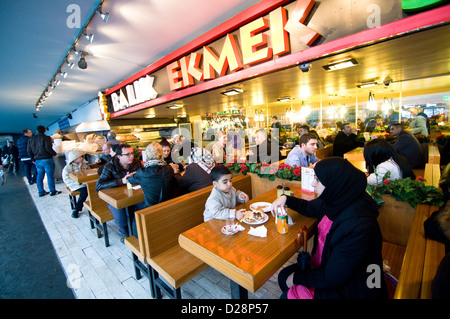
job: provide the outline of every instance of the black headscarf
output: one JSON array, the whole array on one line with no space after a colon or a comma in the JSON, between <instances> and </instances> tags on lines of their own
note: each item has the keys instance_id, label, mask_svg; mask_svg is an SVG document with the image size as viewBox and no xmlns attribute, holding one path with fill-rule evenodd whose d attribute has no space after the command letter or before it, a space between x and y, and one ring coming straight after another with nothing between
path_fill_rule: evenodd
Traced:
<instances>
[{"instance_id":1,"label":"black headscarf","mask_svg":"<svg viewBox=\"0 0 450 319\"><path fill-rule=\"evenodd\" d=\"M325 187L325 189L319 197L325 204L325 215L332 220L345 209L365 194L367 183L367 179L366 175L351 164L348 160L338 157L331 157L318 161L315 167L315 173L318 179Z\"/></svg>"}]
</instances>

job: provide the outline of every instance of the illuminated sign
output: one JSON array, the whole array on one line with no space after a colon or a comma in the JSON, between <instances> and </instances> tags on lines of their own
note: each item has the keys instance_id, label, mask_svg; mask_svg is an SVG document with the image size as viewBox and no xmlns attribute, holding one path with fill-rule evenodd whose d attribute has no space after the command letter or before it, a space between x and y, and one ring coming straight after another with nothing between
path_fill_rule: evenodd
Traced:
<instances>
[{"instance_id":1,"label":"illuminated sign","mask_svg":"<svg viewBox=\"0 0 450 319\"><path fill-rule=\"evenodd\" d=\"M107 101L106 95L102 92L99 92L98 95L98 100L99 106L102 116L103 120L109 120L110 118L110 113L108 112Z\"/></svg>"},{"instance_id":2,"label":"illuminated sign","mask_svg":"<svg viewBox=\"0 0 450 319\"><path fill-rule=\"evenodd\" d=\"M148 75L137 80L123 88L118 91L111 94L111 99L114 111L115 112L146 101L151 100L156 98L158 94L153 87L154 80L155 78Z\"/></svg>"},{"instance_id":3,"label":"illuminated sign","mask_svg":"<svg viewBox=\"0 0 450 319\"><path fill-rule=\"evenodd\" d=\"M402 10L406 12L421 11L426 10L441 4L445 3L447 0L402 0Z\"/></svg>"},{"instance_id":4,"label":"illuminated sign","mask_svg":"<svg viewBox=\"0 0 450 319\"><path fill-rule=\"evenodd\" d=\"M194 79L202 81L216 78L216 74L220 76L225 75L228 69L232 72L243 69L245 65L250 66L271 59L275 56L290 52L289 34L295 39L311 46L320 34L303 24L315 4L315 0L298 0L295 9L289 14L291 18L287 19L287 10L281 7L270 12L269 19L261 17L243 26L239 30L240 48L233 34L227 34L224 38L224 44L218 57L209 46L203 46L202 53L192 53L166 66L170 89L174 91L194 85ZM267 31L270 31L271 44L269 41Z\"/></svg>"}]
</instances>

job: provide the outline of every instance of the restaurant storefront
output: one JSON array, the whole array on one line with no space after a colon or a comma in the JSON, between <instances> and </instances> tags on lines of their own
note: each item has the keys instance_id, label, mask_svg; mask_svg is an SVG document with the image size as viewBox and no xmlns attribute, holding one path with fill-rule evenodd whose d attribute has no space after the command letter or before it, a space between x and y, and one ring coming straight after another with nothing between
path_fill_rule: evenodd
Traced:
<instances>
[{"instance_id":1,"label":"restaurant storefront","mask_svg":"<svg viewBox=\"0 0 450 319\"><path fill-rule=\"evenodd\" d=\"M174 123L199 123L190 128L196 139L209 128L243 128L268 127L271 123L271 116L276 115L284 125L305 122L313 126L333 126L336 120L356 122L357 118L365 120L377 113L385 116L391 108L399 113L399 121L410 103L427 107L429 115L447 111L447 100L449 88L448 39L450 7L445 1L360 1L357 5L333 0L318 2L311 0L265 1L254 6L104 92L106 103L103 116L117 123L124 121L143 121L156 125L164 119L174 119Z\"/></svg>"}]
</instances>

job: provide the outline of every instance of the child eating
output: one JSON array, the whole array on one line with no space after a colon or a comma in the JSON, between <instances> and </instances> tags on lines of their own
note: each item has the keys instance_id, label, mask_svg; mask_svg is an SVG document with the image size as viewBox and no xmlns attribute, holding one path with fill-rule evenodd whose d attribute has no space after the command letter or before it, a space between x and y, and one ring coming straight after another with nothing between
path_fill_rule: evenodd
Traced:
<instances>
[{"instance_id":1,"label":"child eating","mask_svg":"<svg viewBox=\"0 0 450 319\"><path fill-rule=\"evenodd\" d=\"M244 218L246 209L235 210L236 203L243 203L248 202L249 196L243 192L235 189L232 185L232 175L230 171L226 166L218 165L212 169L210 173L213 185L214 186L209 197L208 198L205 205L204 217L204 221L207 221L211 219L218 219L223 220L236 218L240 220Z\"/></svg>"}]
</instances>

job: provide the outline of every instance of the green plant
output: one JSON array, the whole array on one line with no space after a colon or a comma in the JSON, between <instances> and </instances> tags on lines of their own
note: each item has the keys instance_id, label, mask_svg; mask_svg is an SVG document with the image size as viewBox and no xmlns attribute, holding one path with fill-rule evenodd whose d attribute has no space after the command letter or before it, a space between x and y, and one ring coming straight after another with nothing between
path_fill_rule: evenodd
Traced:
<instances>
[{"instance_id":1,"label":"green plant","mask_svg":"<svg viewBox=\"0 0 450 319\"><path fill-rule=\"evenodd\" d=\"M427 186L423 177L420 176L413 180L411 178L397 179L393 181L388 181L389 175L389 171L383 178L383 183L376 185L367 185L366 191L377 203L380 207L384 202L381 195L389 195L399 201L406 201L414 208L419 204L426 204L439 207L443 205L444 201L444 197L442 191L433 186Z\"/></svg>"},{"instance_id":2,"label":"green plant","mask_svg":"<svg viewBox=\"0 0 450 319\"><path fill-rule=\"evenodd\" d=\"M301 181L301 168L296 166L292 167L286 164L273 164L255 163L251 163L247 161L234 161L222 164L228 167L232 172L245 174L249 172L257 174L260 178L267 178L272 181L277 177L283 179L291 181Z\"/></svg>"}]
</instances>

